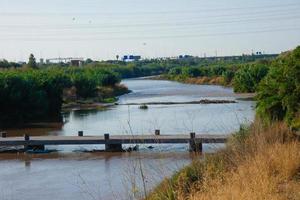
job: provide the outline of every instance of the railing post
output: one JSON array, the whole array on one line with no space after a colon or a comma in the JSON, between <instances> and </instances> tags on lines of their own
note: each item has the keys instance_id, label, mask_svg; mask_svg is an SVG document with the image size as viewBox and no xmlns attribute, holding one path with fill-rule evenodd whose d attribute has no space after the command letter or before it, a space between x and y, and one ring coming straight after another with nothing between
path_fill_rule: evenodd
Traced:
<instances>
[{"instance_id":1,"label":"railing post","mask_svg":"<svg viewBox=\"0 0 300 200\"><path fill-rule=\"evenodd\" d=\"M7 132L0 132L0 134L2 138L6 138L7 136Z\"/></svg>"},{"instance_id":2,"label":"railing post","mask_svg":"<svg viewBox=\"0 0 300 200\"><path fill-rule=\"evenodd\" d=\"M110 146L108 142L109 138L109 134L107 132L105 135L104 133L105 147L105 151L109 151L110 150Z\"/></svg>"},{"instance_id":3,"label":"railing post","mask_svg":"<svg viewBox=\"0 0 300 200\"><path fill-rule=\"evenodd\" d=\"M160 130L158 129L156 130L155 131L155 135L159 136L160 134Z\"/></svg>"},{"instance_id":4,"label":"railing post","mask_svg":"<svg viewBox=\"0 0 300 200\"><path fill-rule=\"evenodd\" d=\"M30 139L30 136L27 134L24 135L24 140L27 141L31 140ZM24 150L27 151L29 149L29 145L27 144L24 145Z\"/></svg>"},{"instance_id":5,"label":"railing post","mask_svg":"<svg viewBox=\"0 0 300 200\"><path fill-rule=\"evenodd\" d=\"M78 135L79 137L83 137L83 131L78 131Z\"/></svg>"},{"instance_id":6,"label":"railing post","mask_svg":"<svg viewBox=\"0 0 300 200\"><path fill-rule=\"evenodd\" d=\"M107 133L103 135L105 136L104 137L105 141L109 140L109 134Z\"/></svg>"},{"instance_id":7,"label":"railing post","mask_svg":"<svg viewBox=\"0 0 300 200\"><path fill-rule=\"evenodd\" d=\"M30 136L27 134L24 135L24 140L27 141L29 141L30 140Z\"/></svg>"},{"instance_id":8,"label":"railing post","mask_svg":"<svg viewBox=\"0 0 300 200\"><path fill-rule=\"evenodd\" d=\"M189 148L190 152L195 152L196 150L195 138L196 136L195 132L191 132L190 135L190 141L189 146L190 144L190 150Z\"/></svg>"}]
</instances>

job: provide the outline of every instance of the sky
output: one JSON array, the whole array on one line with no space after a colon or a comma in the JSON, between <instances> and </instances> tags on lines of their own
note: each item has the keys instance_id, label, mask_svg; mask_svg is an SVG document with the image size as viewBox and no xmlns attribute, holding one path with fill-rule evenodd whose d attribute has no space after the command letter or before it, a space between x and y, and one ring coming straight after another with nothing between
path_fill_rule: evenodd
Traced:
<instances>
[{"instance_id":1,"label":"sky","mask_svg":"<svg viewBox=\"0 0 300 200\"><path fill-rule=\"evenodd\" d=\"M31 52L38 58L77 57L89 58L100 60L115 59L117 55L140 55L144 58L169 57L181 55L208 56L219 56L248 54L259 51L266 53L278 53L294 48L300 44L300 0L168 0L43 0L0 0L0 59L6 59L12 61L26 61Z\"/></svg>"}]
</instances>

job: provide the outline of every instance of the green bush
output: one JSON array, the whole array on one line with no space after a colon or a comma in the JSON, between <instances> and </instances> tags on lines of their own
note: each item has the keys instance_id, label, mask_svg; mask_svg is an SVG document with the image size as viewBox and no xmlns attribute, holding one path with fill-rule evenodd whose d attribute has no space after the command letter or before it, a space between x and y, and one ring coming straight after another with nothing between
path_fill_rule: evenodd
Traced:
<instances>
[{"instance_id":1,"label":"green bush","mask_svg":"<svg viewBox=\"0 0 300 200\"><path fill-rule=\"evenodd\" d=\"M36 119L55 117L59 117L59 114L55 113L60 110L61 104L61 100L55 91L59 90L58 85L53 82L49 83L46 81L41 81L41 74L35 73L29 74L33 72L16 72L10 71L6 73L0 73L0 93L1 97L0 102L0 109L3 113L0 117L0 125L4 125L10 122L16 123L20 123Z\"/></svg>"},{"instance_id":2,"label":"green bush","mask_svg":"<svg viewBox=\"0 0 300 200\"><path fill-rule=\"evenodd\" d=\"M243 92L241 93L250 92L255 92L260 82L267 74L269 69L268 65L257 63L253 63L255 64L249 64L245 65L239 69L236 73L234 77L233 84L235 93L236 92Z\"/></svg>"},{"instance_id":3,"label":"green bush","mask_svg":"<svg viewBox=\"0 0 300 200\"><path fill-rule=\"evenodd\" d=\"M72 86L75 86L77 90L77 96L83 98L94 97L97 91L97 87L106 86L112 86L120 81L119 77L114 73L108 70L95 67L96 68L81 68L69 67L63 68L51 67L53 68L39 69L34 70L30 69L10 70L0 71L0 109L1 113L0 118L0 127L5 125L21 123L38 120L57 120L61 119L61 109L63 102L63 90Z\"/></svg>"},{"instance_id":4,"label":"green bush","mask_svg":"<svg viewBox=\"0 0 300 200\"><path fill-rule=\"evenodd\" d=\"M272 63L271 68L268 74L265 78L261 83L258 89L258 98L257 110L259 115L265 119L270 120L280 120L284 119L290 124L299 120L300 106L300 46L293 51L285 53L280 56Z\"/></svg>"}]
</instances>

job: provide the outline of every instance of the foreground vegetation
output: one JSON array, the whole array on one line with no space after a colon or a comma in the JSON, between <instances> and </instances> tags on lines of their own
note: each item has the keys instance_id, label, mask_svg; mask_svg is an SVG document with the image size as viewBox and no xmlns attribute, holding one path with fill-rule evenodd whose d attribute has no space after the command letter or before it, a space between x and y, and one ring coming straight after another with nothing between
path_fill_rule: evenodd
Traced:
<instances>
[{"instance_id":1,"label":"foreground vegetation","mask_svg":"<svg viewBox=\"0 0 300 200\"><path fill-rule=\"evenodd\" d=\"M164 181L149 195L148 200L195 199L229 199L243 199L247 200L258 199L300 199L300 143L284 123L278 122L266 127L257 120L250 128L243 129L232 137L225 149L210 155L204 155L202 160L196 160L190 165L178 172L171 178Z\"/></svg>"},{"instance_id":2,"label":"foreground vegetation","mask_svg":"<svg viewBox=\"0 0 300 200\"><path fill-rule=\"evenodd\" d=\"M261 81L258 79L254 79L255 89L258 93L257 118L255 122L249 127L241 127L240 131L232 136L225 148L214 154L206 154L199 160L195 160L192 164L181 170L170 178L163 181L147 198L148 200L203 199L203 200L210 199L246 199L270 199L275 200L292 199L290 200L300 199L300 137L299 133L300 103L300 46L293 51L282 54L268 66L268 72ZM243 72L250 71L245 67L236 75L238 80L243 80ZM257 74L265 73L262 67L258 69L254 66L251 70L256 71L262 71Z\"/></svg>"}]
</instances>

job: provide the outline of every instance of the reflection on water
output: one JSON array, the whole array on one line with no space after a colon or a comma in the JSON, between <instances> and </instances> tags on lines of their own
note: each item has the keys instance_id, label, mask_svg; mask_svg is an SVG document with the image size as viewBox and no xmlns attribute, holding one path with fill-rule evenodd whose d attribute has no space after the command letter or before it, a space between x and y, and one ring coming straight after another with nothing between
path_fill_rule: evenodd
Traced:
<instances>
[{"instance_id":1,"label":"reflection on water","mask_svg":"<svg viewBox=\"0 0 300 200\"><path fill-rule=\"evenodd\" d=\"M50 154L40 155L8 154L0 154L0 199L20 199L29 200L38 198L49 199L72 199L76 200L87 199L131 199L138 198L143 192L141 173L141 167L145 175L145 182L148 191L166 176L170 175L175 171L190 162L192 156L187 152L188 144L174 145L170 144L158 146L154 144L155 149L148 149L146 145L141 145L140 152L111 154L105 153L83 153L79 151L98 149L103 149L102 145L78 146L49 146L48 149L54 149L59 151ZM33 135L76 135L79 130L83 130L85 135L100 135L105 133L116 134L153 134L155 129L160 129L162 134L180 134L189 132L223 134L238 130L241 123L248 123L253 120L254 116L253 108L256 103L249 101L239 101L235 104L183 105L150 105L148 110L142 110L135 106L114 106L106 110L72 111L63 115L65 123L49 127L29 128L21 130L8 130L9 135L22 135L27 132ZM167 81L145 80L127 80L123 82L134 92L123 96L119 99L119 103L138 103L158 101L193 101L203 99L236 99L237 95L233 93L232 89L218 86L210 86L188 85ZM224 145L204 145L204 151L209 152Z\"/></svg>"},{"instance_id":2,"label":"reflection on water","mask_svg":"<svg viewBox=\"0 0 300 200\"><path fill-rule=\"evenodd\" d=\"M67 122L57 134L66 135L75 135L79 129L88 135L100 135L105 133L116 134L153 134L155 129L160 129L162 134L178 134L187 133L194 131L197 133L209 133L220 134L229 133L238 129L241 123L249 123L253 118L253 110L254 102L248 101L239 101L235 104L210 104L206 105L202 104L195 105L191 104L187 105L149 105L149 109L145 110L141 110L138 105L127 106L121 105L115 106L103 111L73 111L64 116ZM166 81L142 80L127 80L123 82L134 92L122 96L119 100L120 103L132 103L178 101L193 101L203 99L236 99L236 96L231 89L218 86L209 86L189 85Z\"/></svg>"},{"instance_id":3,"label":"reflection on water","mask_svg":"<svg viewBox=\"0 0 300 200\"><path fill-rule=\"evenodd\" d=\"M144 181L146 185L147 191L160 181L166 176L170 176L174 171L179 169L189 162L192 156L188 153L124 153L104 154L98 153L90 154L87 153L83 154L69 154L65 155L59 154L55 154L50 157L45 155L38 155L27 156L21 155L14 158L10 158L6 155L6 159L0 162L1 167L0 194L0 199L21 199L28 200L35 199L42 196L44 200L61 199L71 199L75 200L88 199L133 199L134 196L139 197L143 194L142 181L140 174L140 168L142 168L144 175Z\"/></svg>"}]
</instances>

